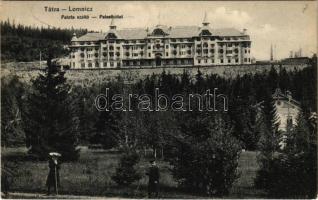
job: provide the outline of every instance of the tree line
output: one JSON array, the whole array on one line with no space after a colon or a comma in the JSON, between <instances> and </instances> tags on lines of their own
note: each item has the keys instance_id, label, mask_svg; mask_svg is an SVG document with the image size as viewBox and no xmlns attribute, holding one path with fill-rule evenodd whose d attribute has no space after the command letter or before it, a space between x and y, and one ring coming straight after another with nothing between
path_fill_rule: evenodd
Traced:
<instances>
[{"instance_id":1,"label":"tree line","mask_svg":"<svg viewBox=\"0 0 318 200\"><path fill-rule=\"evenodd\" d=\"M28 26L20 24L16 24L8 19L0 22L1 34L1 51L2 49L1 58L2 61L19 61L26 62L40 60L40 53L41 51L42 60L46 60L48 57L48 53L47 49L52 46L58 49L58 52L56 56L62 56L67 55L67 51L64 47L64 45L68 44L71 40L73 33L75 33L79 36L84 35L88 31L85 29L64 29L52 27L38 27Z\"/></svg>"}]
</instances>

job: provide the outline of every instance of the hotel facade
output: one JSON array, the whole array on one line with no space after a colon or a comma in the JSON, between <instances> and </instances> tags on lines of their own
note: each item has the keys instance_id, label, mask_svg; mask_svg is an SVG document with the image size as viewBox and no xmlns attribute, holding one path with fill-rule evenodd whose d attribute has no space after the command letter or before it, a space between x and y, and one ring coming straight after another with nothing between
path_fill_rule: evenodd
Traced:
<instances>
[{"instance_id":1,"label":"hotel facade","mask_svg":"<svg viewBox=\"0 0 318 200\"><path fill-rule=\"evenodd\" d=\"M145 67L184 66L202 66L225 65L234 65L251 64L250 52L251 48L251 40L245 29L240 31L233 28L215 29L211 28L205 16L201 26L184 26L170 27L162 25L158 25L153 28L117 29L113 18L112 20L109 29L106 33L98 32L90 32L82 36L77 38L74 33L70 46L70 69L114 68Z\"/></svg>"}]
</instances>

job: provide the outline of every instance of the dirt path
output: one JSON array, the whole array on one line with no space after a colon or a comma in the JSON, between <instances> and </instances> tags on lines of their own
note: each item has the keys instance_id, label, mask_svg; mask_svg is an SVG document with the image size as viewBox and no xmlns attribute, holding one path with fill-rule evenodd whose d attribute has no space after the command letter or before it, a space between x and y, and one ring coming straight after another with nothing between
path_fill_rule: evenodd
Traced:
<instances>
[{"instance_id":1,"label":"dirt path","mask_svg":"<svg viewBox=\"0 0 318 200\"><path fill-rule=\"evenodd\" d=\"M4 199L8 198L9 199L99 199L116 200L123 199L125 198L113 197L102 197L88 196L70 195L60 195L54 196L56 195L51 195L49 196L45 194L35 193L28 193L12 192L14 193L10 193L6 196L1 193L1 197Z\"/></svg>"}]
</instances>

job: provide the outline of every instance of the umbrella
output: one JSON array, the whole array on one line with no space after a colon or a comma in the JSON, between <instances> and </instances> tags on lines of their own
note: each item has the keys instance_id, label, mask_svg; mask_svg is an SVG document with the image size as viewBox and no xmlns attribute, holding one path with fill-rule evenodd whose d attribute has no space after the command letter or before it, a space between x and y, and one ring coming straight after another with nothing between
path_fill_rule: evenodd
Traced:
<instances>
[{"instance_id":1,"label":"umbrella","mask_svg":"<svg viewBox=\"0 0 318 200\"><path fill-rule=\"evenodd\" d=\"M56 152L50 152L49 155L52 156L61 157L61 154Z\"/></svg>"}]
</instances>

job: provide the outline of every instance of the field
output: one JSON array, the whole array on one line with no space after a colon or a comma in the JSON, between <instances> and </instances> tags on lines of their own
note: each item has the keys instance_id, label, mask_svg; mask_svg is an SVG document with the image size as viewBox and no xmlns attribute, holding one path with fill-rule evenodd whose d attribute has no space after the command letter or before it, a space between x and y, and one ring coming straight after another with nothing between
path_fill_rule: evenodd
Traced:
<instances>
[{"instance_id":1,"label":"field","mask_svg":"<svg viewBox=\"0 0 318 200\"><path fill-rule=\"evenodd\" d=\"M61 194L86 195L110 197L118 197L143 198L147 196L147 177L144 175L142 179L128 187L118 187L110 178L115 171L118 160L119 154L115 152L99 150L90 150L82 147L79 161L75 162L63 163L60 171L61 185L59 192ZM45 184L48 171L48 163L40 161L36 162L23 159L26 154L25 148L8 148L2 150L2 162L12 167L14 171L14 177L10 186L10 191L21 192L28 192L45 193L46 189ZM233 186L230 195L225 198L260 198L264 197L264 192L257 190L253 187L253 180L258 166L256 160L256 152L242 152L239 162L239 167L240 177ZM206 196L198 194L194 194L188 191L183 191L177 188L177 185L170 173L168 163L162 161L158 161L160 172L160 198L207 198ZM136 168L143 174L144 174L149 162L143 158Z\"/></svg>"}]
</instances>

